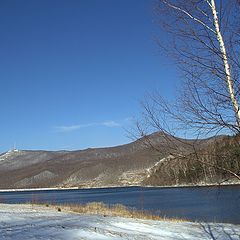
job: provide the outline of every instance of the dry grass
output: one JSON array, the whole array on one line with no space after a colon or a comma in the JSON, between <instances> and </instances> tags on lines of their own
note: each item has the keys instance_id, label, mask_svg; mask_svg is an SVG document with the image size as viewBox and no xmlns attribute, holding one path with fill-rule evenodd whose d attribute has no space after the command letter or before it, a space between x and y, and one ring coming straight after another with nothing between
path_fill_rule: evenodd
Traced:
<instances>
[{"instance_id":1,"label":"dry grass","mask_svg":"<svg viewBox=\"0 0 240 240\"><path fill-rule=\"evenodd\" d=\"M110 205L105 204L101 202L90 202L92 203L82 204L76 204L54 205L48 205L48 204L45 206L53 207L58 211L62 211L73 212L81 214L88 214L108 216L113 216L129 218L145 219L152 220L163 220L168 221L181 222L186 221L185 219L169 218L159 216L151 214L150 212L137 210L128 208L125 206L120 204Z\"/></svg>"}]
</instances>

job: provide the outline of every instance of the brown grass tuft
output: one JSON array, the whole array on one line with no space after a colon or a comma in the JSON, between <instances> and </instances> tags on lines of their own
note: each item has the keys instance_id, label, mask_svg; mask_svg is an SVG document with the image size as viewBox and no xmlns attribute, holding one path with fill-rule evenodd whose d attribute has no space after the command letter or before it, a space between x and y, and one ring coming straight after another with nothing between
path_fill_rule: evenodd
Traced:
<instances>
[{"instance_id":1,"label":"brown grass tuft","mask_svg":"<svg viewBox=\"0 0 240 240\"><path fill-rule=\"evenodd\" d=\"M53 205L51 206L55 208L59 211L58 209L61 209L62 211L73 212L81 214L86 214L103 215L104 217L109 216L121 217L130 218L144 219L153 220L161 220L170 221L181 222L186 221L185 219L169 218L158 216L151 213L147 211L142 211L134 209L127 208L126 206L120 204L110 205L105 204L101 202L90 202L92 203L82 204L71 204L59 205L55 206Z\"/></svg>"}]
</instances>

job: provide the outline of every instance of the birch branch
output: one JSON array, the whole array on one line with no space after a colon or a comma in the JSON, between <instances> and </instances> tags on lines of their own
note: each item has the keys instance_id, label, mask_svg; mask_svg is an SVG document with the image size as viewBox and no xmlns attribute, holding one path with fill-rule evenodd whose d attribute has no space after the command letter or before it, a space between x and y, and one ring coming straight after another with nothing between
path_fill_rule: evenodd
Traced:
<instances>
[{"instance_id":1,"label":"birch branch","mask_svg":"<svg viewBox=\"0 0 240 240\"><path fill-rule=\"evenodd\" d=\"M214 30L202 21L199 19L195 17L185 10L177 6L172 4L167 1L163 0L163 4L164 3L170 7L174 9L183 13L193 20L199 23L206 28L215 34L216 34L216 31Z\"/></svg>"}]
</instances>

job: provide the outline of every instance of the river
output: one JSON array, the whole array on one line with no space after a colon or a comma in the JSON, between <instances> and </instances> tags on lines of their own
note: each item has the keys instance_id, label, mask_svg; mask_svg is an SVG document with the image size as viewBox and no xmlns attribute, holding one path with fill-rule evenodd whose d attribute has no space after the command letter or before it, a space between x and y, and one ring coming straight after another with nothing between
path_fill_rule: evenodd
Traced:
<instances>
[{"instance_id":1,"label":"river","mask_svg":"<svg viewBox=\"0 0 240 240\"><path fill-rule=\"evenodd\" d=\"M8 192L0 192L0 203L23 203L27 202L50 203L74 203L103 202L109 204L114 204L119 203L127 206L133 208L150 211L161 216L181 218L193 221L219 222L226 223L240 224L240 185L235 186L203 187L156 188L150 187L146 188L142 187L126 187L110 188L88 189L62 190L40 190L30 191Z\"/></svg>"}]
</instances>

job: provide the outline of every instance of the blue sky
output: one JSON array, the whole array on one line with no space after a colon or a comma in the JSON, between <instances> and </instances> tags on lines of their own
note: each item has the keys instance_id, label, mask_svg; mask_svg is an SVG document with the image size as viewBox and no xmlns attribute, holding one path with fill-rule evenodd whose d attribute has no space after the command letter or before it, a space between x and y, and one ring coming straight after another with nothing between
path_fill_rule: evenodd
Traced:
<instances>
[{"instance_id":1,"label":"blue sky","mask_svg":"<svg viewBox=\"0 0 240 240\"><path fill-rule=\"evenodd\" d=\"M80 149L91 147L111 146L130 142L125 129L131 127L131 118L139 116L140 110L139 102L146 93L158 89L165 96L170 97L174 94L177 75L175 67L160 54L158 47L154 40L155 35L164 37L160 31L153 13L154 1L150 0L39 0L31 1L3 0L0 4L0 86L1 90L0 99L1 118L0 131L0 151L6 151L16 142L18 149L44 149L48 150L71 149Z\"/></svg>"}]
</instances>

